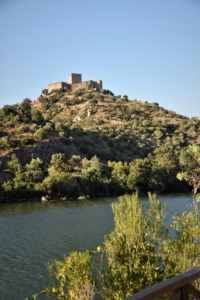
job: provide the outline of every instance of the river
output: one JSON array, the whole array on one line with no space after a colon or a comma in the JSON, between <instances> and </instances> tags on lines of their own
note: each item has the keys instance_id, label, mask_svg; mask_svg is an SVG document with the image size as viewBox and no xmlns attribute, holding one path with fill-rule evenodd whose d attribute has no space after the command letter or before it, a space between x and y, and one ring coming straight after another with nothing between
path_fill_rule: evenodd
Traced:
<instances>
[{"instance_id":1,"label":"river","mask_svg":"<svg viewBox=\"0 0 200 300\"><path fill-rule=\"evenodd\" d=\"M6 204L0 205L0 227L1 231L0 238L0 299L5 300L24 300L27 296L32 300L31 295L43 289L47 284L51 282L47 269L47 263L56 259L62 259L64 254L69 254L72 250L82 251L89 249L94 249L103 242L104 235L109 233L113 228L113 217L111 207L111 203L117 200L117 198L106 198L102 199L95 199L76 201L50 202L41 202ZM175 212L179 213L190 210L190 205L195 197L191 194L171 194L158 197L162 203L166 203L168 214L165 222L170 222L170 218ZM147 203L147 198L142 197L142 202Z\"/></svg>"}]
</instances>

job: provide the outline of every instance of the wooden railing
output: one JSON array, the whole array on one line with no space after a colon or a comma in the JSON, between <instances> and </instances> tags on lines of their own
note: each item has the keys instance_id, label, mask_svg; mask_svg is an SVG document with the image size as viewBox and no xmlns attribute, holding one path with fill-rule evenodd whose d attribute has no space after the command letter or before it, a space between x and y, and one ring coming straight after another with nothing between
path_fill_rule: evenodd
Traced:
<instances>
[{"instance_id":1,"label":"wooden railing","mask_svg":"<svg viewBox=\"0 0 200 300\"><path fill-rule=\"evenodd\" d=\"M200 291L197 290L191 283L197 279L200 278L200 267L198 267L181 274L172 278L165 280L167 281L162 282L133 295L127 298L127 300L153 300L160 297L164 296L166 294L173 293L169 297L170 300L189 300L189 295L192 295L194 300L195 299L200 300Z\"/></svg>"}]
</instances>

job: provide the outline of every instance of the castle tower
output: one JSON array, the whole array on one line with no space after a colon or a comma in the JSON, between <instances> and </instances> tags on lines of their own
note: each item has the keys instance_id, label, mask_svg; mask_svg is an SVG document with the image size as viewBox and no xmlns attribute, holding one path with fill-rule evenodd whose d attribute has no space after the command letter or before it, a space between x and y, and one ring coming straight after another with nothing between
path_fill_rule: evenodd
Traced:
<instances>
[{"instance_id":1,"label":"castle tower","mask_svg":"<svg viewBox=\"0 0 200 300\"><path fill-rule=\"evenodd\" d=\"M72 73L69 75L69 82L70 84L77 83L81 83L82 81L82 74L78 74Z\"/></svg>"},{"instance_id":2,"label":"castle tower","mask_svg":"<svg viewBox=\"0 0 200 300\"><path fill-rule=\"evenodd\" d=\"M102 80L96 80L97 86L97 87L100 91L103 87Z\"/></svg>"}]
</instances>

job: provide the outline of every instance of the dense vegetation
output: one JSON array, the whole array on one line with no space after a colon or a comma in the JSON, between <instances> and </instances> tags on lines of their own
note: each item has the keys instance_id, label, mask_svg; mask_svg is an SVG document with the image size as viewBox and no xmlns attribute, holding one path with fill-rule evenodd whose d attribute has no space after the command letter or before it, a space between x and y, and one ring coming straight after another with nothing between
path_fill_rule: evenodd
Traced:
<instances>
[{"instance_id":1,"label":"dense vegetation","mask_svg":"<svg viewBox=\"0 0 200 300\"><path fill-rule=\"evenodd\" d=\"M139 190L143 192L151 191L159 193L189 191L189 186L186 182L177 180L176 175L181 169L181 162L179 158L182 150L189 145L200 142L200 121L196 119L190 119L160 107L158 103L151 103L134 100L129 100L127 95L121 96L116 96L108 90L95 91L87 90L78 90L74 92L63 90L56 90L48 94L46 88L35 102L26 98L20 104L12 105L5 105L0 111L0 202L13 201L20 199L40 198L45 195L64 199L68 197L76 198L85 195L92 197L108 195L118 195Z\"/></svg>"},{"instance_id":2,"label":"dense vegetation","mask_svg":"<svg viewBox=\"0 0 200 300\"><path fill-rule=\"evenodd\" d=\"M114 215L114 230L109 235L105 237L103 245L97 247L96 251L77 252L75 251L61 261L55 261L49 265L49 270L54 280L46 289L39 294L44 293L54 299L66 299L73 300L84 299L93 300L98 293L102 299L113 300L118 300L123 299L162 281L199 265L200 249L199 237L200 233L200 194L198 194L189 213L184 212L180 215L176 214L172 217L171 228L172 232L169 235L169 227L164 224L164 220L166 215L166 207L159 202L155 195L148 193L149 199L149 205L144 208L136 193L135 195L126 195L119 197L118 202L112 204L112 208ZM184 170L177 175L180 180L184 179L197 191L200 185L200 147L196 145L192 145L182 152L180 158ZM169 299L169 295L163 295L162 299ZM195 286L199 287L199 282L195 282ZM38 294L32 296L36 299Z\"/></svg>"}]
</instances>

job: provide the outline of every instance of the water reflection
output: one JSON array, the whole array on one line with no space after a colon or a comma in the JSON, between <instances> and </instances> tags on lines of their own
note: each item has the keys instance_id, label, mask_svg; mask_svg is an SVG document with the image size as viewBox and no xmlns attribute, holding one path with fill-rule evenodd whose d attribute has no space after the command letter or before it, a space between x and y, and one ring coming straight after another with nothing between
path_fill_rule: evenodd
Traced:
<instances>
[{"instance_id":1,"label":"water reflection","mask_svg":"<svg viewBox=\"0 0 200 300\"><path fill-rule=\"evenodd\" d=\"M110 203L117 200L116 196L113 198L99 198L95 199L79 200L56 201L40 202L26 202L7 204L1 204L0 207L0 215L2 211L6 214L4 215L8 217L11 215L21 214L28 213L34 213L35 211L47 209L53 209L53 210L65 207L75 208L84 206L88 207L97 205L98 204Z\"/></svg>"}]
</instances>

